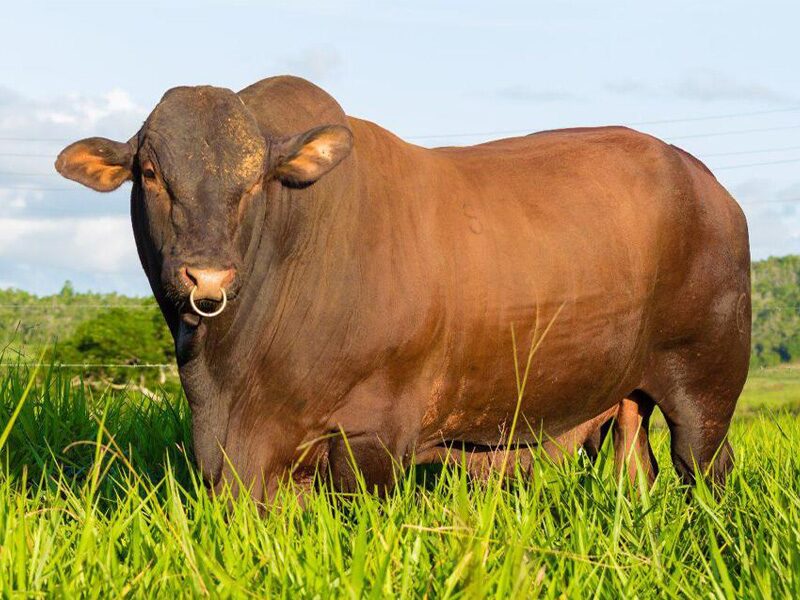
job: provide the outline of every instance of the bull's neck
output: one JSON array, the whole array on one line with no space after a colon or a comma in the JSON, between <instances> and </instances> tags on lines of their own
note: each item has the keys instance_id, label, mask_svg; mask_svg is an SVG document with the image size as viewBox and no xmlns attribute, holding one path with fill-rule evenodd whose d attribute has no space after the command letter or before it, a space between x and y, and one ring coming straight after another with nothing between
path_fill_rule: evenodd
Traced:
<instances>
[{"instance_id":1,"label":"bull's neck","mask_svg":"<svg viewBox=\"0 0 800 600\"><path fill-rule=\"evenodd\" d=\"M306 189L291 189L274 182L267 188L265 202L254 204L246 217L242 236L239 242L243 260L240 270L243 284L237 296L220 316L202 320L196 331L190 332L185 326L182 331L193 338L184 362L201 360L210 373L218 377L247 376L247 364L269 361L271 356L285 356L287 352L315 352L314 348L301 348L313 339L328 343L341 333L341 322L329 318L332 303L341 311L343 304L356 305L353 296L361 288L357 283L357 261L354 256L353 224L358 218L357 196L352 188L353 176L347 164ZM313 330L313 337L303 334ZM299 346L290 350L288 344Z\"/></svg>"}]
</instances>

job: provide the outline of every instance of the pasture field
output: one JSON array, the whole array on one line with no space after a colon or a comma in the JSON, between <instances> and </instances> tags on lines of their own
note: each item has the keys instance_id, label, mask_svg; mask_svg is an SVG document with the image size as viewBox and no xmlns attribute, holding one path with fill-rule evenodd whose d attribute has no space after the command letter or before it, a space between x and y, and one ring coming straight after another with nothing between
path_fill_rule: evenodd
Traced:
<instances>
[{"instance_id":1,"label":"pasture field","mask_svg":"<svg viewBox=\"0 0 800 600\"><path fill-rule=\"evenodd\" d=\"M471 482L461 468L411 471L384 501L365 492L347 497L322 488L309 496L303 509L288 489L282 493L282 505L261 516L249 502L207 497L191 465L188 410L181 397L149 399L138 392L110 391L104 394L75 384L56 370L34 378L23 368L0 373L0 587L4 596L114 597L439 598L501 598L800 597L800 371L787 368L752 372L730 435L738 460L725 490L718 499L702 483L691 497L680 486L670 464L667 431L660 427L653 435L661 471L653 490L615 478L609 447L593 465L580 455L559 466L538 459L533 476L518 482Z\"/></svg>"}]
</instances>

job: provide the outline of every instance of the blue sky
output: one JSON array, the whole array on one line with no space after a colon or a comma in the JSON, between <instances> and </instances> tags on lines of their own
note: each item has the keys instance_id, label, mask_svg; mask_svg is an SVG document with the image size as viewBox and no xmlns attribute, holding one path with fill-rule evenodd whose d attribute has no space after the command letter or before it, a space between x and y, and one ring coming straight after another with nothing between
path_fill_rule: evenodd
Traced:
<instances>
[{"instance_id":1,"label":"blue sky","mask_svg":"<svg viewBox=\"0 0 800 600\"><path fill-rule=\"evenodd\" d=\"M525 132L578 125L629 124L680 145L703 159L744 207L749 219L753 257L800 252L800 78L798 74L800 5L789 2L550 2L408 2L392 5L375 2L140 2L30 2L5 5L0 50L0 287L14 286L44 294L57 291L68 278L81 290L149 293L136 256L128 216L128 188L102 196L53 175L52 160L66 142L95 134L128 140L166 89L176 85L208 83L238 89L266 76L285 73L305 76L334 94L348 113L371 120L423 145L471 144L503 135L496 132Z\"/></svg>"}]
</instances>

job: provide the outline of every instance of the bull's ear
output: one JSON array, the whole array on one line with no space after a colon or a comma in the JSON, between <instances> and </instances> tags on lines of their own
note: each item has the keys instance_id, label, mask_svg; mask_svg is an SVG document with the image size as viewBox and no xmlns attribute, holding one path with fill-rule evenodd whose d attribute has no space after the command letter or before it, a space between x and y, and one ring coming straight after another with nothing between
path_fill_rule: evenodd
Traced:
<instances>
[{"instance_id":1,"label":"bull's ear","mask_svg":"<svg viewBox=\"0 0 800 600\"><path fill-rule=\"evenodd\" d=\"M304 133L274 141L270 169L273 176L285 184L300 187L312 184L335 167L350 153L354 138L348 128L338 125L327 125L312 129Z\"/></svg>"},{"instance_id":2,"label":"bull's ear","mask_svg":"<svg viewBox=\"0 0 800 600\"><path fill-rule=\"evenodd\" d=\"M62 176L80 183L97 191L106 192L117 189L123 182L132 178L132 170L134 151L131 144L118 142L98 137L94 137L78 141L66 147L58 156L55 163L55 168Z\"/></svg>"}]
</instances>

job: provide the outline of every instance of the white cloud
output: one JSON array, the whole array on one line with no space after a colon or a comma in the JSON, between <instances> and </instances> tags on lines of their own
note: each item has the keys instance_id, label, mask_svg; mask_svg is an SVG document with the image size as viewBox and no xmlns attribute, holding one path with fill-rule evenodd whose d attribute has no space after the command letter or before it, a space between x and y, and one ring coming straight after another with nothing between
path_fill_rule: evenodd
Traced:
<instances>
[{"instance_id":1,"label":"white cloud","mask_svg":"<svg viewBox=\"0 0 800 600\"><path fill-rule=\"evenodd\" d=\"M738 80L716 71L710 70L698 70L688 74L670 88L675 95L682 98L704 102L719 101L755 101L777 103L795 102L796 98L779 90L774 89L756 82Z\"/></svg>"},{"instance_id":2,"label":"white cloud","mask_svg":"<svg viewBox=\"0 0 800 600\"><path fill-rule=\"evenodd\" d=\"M48 132L48 138L56 138L62 135L93 134L93 128L100 126L108 127L115 124L118 130L127 125L135 125L135 129L126 134L130 136L147 113L146 109L138 105L125 90L116 88L98 96L75 94L41 100L24 97L6 88L0 88L0 135L15 134L15 137L34 137L34 133L38 134ZM103 123L109 117L113 118L111 123Z\"/></svg>"},{"instance_id":3,"label":"white cloud","mask_svg":"<svg viewBox=\"0 0 800 600\"><path fill-rule=\"evenodd\" d=\"M13 261L35 267L61 268L92 273L111 273L128 272L139 269L138 260L129 219L124 217L86 217L82 218L0 218L0 256L5 261Z\"/></svg>"},{"instance_id":4,"label":"white cloud","mask_svg":"<svg viewBox=\"0 0 800 600\"><path fill-rule=\"evenodd\" d=\"M66 280L71 280L79 290L114 291L136 295L149 294L149 288L137 256L129 217L44 218L0 218L0 287L14 287L42 294L56 293Z\"/></svg>"},{"instance_id":5,"label":"white cloud","mask_svg":"<svg viewBox=\"0 0 800 600\"><path fill-rule=\"evenodd\" d=\"M135 133L147 112L125 90L115 89L95 96L75 94L46 99L27 98L7 88L0 87L0 257L1 285L18 287L44 293L58 290L65 279L71 279L82 289L120 290L146 292L142 279L131 274L141 272L133 241L124 191L106 195L95 193L60 177L54 170L53 163L58 152L71 141L95 135L125 140Z\"/></svg>"},{"instance_id":6,"label":"white cloud","mask_svg":"<svg viewBox=\"0 0 800 600\"><path fill-rule=\"evenodd\" d=\"M534 88L526 85L520 84L503 88L497 91L497 95L502 98L517 101L537 103L544 103L566 101L580 99L576 94L562 90Z\"/></svg>"},{"instance_id":7,"label":"white cloud","mask_svg":"<svg viewBox=\"0 0 800 600\"><path fill-rule=\"evenodd\" d=\"M800 187L798 183L778 188L770 179L752 178L732 187L730 191L743 208L747 218L752 258L757 260L771 256L779 256L791 253L800 253L800 214L797 191Z\"/></svg>"},{"instance_id":8,"label":"white cloud","mask_svg":"<svg viewBox=\"0 0 800 600\"><path fill-rule=\"evenodd\" d=\"M342 64L341 56L335 48L330 46L319 46L306 49L298 55L281 60L281 67L286 69L291 74L307 78L315 83L329 78L336 73Z\"/></svg>"},{"instance_id":9,"label":"white cloud","mask_svg":"<svg viewBox=\"0 0 800 600\"><path fill-rule=\"evenodd\" d=\"M798 98L781 90L753 81L742 80L718 71L707 69L697 69L686 73L679 79L663 83L655 83L641 80L625 79L608 82L603 88L610 93L628 96L628 95L651 98L673 98L701 102L730 101L738 102L745 101L780 104L797 102Z\"/></svg>"},{"instance_id":10,"label":"white cloud","mask_svg":"<svg viewBox=\"0 0 800 600\"><path fill-rule=\"evenodd\" d=\"M751 254L754 259L761 259L770 256L777 256L800 253L800 217L794 209L780 204L767 204L757 207L745 207L750 234Z\"/></svg>"},{"instance_id":11,"label":"white cloud","mask_svg":"<svg viewBox=\"0 0 800 600\"><path fill-rule=\"evenodd\" d=\"M37 199L42 199L43 192L21 189L0 189L0 216L15 214L23 214L28 207L31 201Z\"/></svg>"},{"instance_id":12,"label":"white cloud","mask_svg":"<svg viewBox=\"0 0 800 600\"><path fill-rule=\"evenodd\" d=\"M115 89L97 96L90 96L74 94L43 100L24 97L6 88L0 88L0 189L6 192L22 188L59 189L69 188L72 184L59 177L52 166L58 152L70 142L86 137L99 135L127 141L138 129L147 111L136 103L125 90Z\"/></svg>"}]
</instances>

